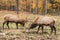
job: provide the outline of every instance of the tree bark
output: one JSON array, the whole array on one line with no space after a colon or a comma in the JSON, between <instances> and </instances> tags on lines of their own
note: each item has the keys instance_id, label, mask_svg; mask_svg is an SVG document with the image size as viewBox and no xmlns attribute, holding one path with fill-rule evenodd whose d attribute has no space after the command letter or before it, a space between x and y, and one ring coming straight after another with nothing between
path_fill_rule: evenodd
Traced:
<instances>
[{"instance_id":1,"label":"tree bark","mask_svg":"<svg viewBox=\"0 0 60 40\"><path fill-rule=\"evenodd\" d=\"M38 15L38 0L36 0L36 12Z\"/></svg>"},{"instance_id":2,"label":"tree bark","mask_svg":"<svg viewBox=\"0 0 60 40\"><path fill-rule=\"evenodd\" d=\"M18 15L18 0L16 0L16 12Z\"/></svg>"},{"instance_id":3,"label":"tree bark","mask_svg":"<svg viewBox=\"0 0 60 40\"><path fill-rule=\"evenodd\" d=\"M43 15L47 14L47 0L43 0Z\"/></svg>"}]
</instances>

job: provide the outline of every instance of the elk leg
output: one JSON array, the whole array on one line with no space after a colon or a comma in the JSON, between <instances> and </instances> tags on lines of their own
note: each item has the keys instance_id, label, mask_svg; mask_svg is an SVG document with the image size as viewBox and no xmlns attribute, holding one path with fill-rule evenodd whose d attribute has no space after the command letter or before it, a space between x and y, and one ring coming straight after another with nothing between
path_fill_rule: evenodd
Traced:
<instances>
[{"instance_id":1,"label":"elk leg","mask_svg":"<svg viewBox=\"0 0 60 40\"><path fill-rule=\"evenodd\" d=\"M43 33L43 25L42 27L42 35Z\"/></svg>"},{"instance_id":2,"label":"elk leg","mask_svg":"<svg viewBox=\"0 0 60 40\"><path fill-rule=\"evenodd\" d=\"M41 26L40 24L37 31L37 33L38 33Z\"/></svg>"},{"instance_id":3,"label":"elk leg","mask_svg":"<svg viewBox=\"0 0 60 40\"><path fill-rule=\"evenodd\" d=\"M18 23L16 23L16 26L18 30Z\"/></svg>"},{"instance_id":4,"label":"elk leg","mask_svg":"<svg viewBox=\"0 0 60 40\"><path fill-rule=\"evenodd\" d=\"M54 25L53 28L54 32L55 30L55 36L56 34L56 29Z\"/></svg>"},{"instance_id":5,"label":"elk leg","mask_svg":"<svg viewBox=\"0 0 60 40\"><path fill-rule=\"evenodd\" d=\"M3 24L3 28L4 30L4 26L6 22L4 20Z\"/></svg>"},{"instance_id":6,"label":"elk leg","mask_svg":"<svg viewBox=\"0 0 60 40\"><path fill-rule=\"evenodd\" d=\"M51 30L51 35L53 31L53 28L54 27L50 26Z\"/></svg>"},{"instance_id":7,"label":"elk leg","mask_svg":"<svg viewBox=\"0 0 60 40\"><path fill-rule=\"evenodd\" d=\"M8 29L10 29L9 26L9 22L7 22Z\"/></svg>"}]
</instances>

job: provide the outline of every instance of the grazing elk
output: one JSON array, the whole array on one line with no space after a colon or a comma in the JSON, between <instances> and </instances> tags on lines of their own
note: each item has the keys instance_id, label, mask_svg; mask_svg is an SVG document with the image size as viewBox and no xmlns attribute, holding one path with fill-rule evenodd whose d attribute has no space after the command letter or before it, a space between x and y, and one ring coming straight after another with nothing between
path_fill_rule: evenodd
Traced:
<instances>
[{"instance_id":1,"label":"grazing elk","mask_svg":"<svg viewBox=\"0 0 60 40\"><path fill-rule=\"evenodd\" d=\"M42 27L42 34L43 32L43 26L50 26L51 30L51 35L53 31L54 31L56 35L56 29L54 25L55 24L55 20L51 17L45 16L41 16L43 17L39 17L33 22L31 23L33 24L31 24L29 29L33 29L34 28L38 25L39 25L37 32L38 33L39 32L39 28Z\"/></svg>"},{"instance_id":2,"label":"grazing elk","mask_svg":"<svg viewBox=\"0 0 60 40\"><path fill-rule=\"evenodd\" d=\"M4 16L3 28L4 30L4 24L7 23L6 25L7 25L9 29L9 22L12 23L16 23L17 28L18 30L18 23L19 23L23 26L24 26L26 21L28 20L24 19L18 19L20 18L16 15L8 14Z\"/></svg>"}]
</instances>

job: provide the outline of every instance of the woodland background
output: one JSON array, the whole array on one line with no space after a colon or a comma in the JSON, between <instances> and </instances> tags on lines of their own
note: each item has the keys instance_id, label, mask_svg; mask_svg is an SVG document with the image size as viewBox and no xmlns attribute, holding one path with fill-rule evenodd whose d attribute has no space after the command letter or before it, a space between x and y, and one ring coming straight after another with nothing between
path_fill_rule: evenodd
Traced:
<instances>
[{"instance_id":1,"label":"woodland background","mask_svg":"<svg viewBox=\"0 0 60 40\"><path fill-rule=\"evenodd\" d=\"M48 10L46 11L48 14L52 14L52 16L55 12L56 15L59 15L60 13L59 14L60 10L60 0L18 0L18 10L20 11L24 11L32 13L36 13L39 14L37 13L41 14L45 11L43 10ZM16 9L16 0L11 1L13 0L0 0L0 10L6 10L15 11Z\"/></svg>"}]
</instances>

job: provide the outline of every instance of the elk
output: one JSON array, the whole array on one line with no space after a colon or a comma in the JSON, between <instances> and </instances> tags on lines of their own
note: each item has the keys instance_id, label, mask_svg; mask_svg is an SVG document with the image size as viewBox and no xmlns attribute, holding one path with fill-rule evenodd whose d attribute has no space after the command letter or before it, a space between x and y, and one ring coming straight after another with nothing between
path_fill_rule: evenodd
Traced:
<instances>
[{"instance_id":1,"label":"elk","mask_svg":"<svg viewBox=\"0 0 60 40\"><path fill-rule=\"evenodd\" d=\"M41 26L42 30L42 34L43 34L43 30L44 26L49 26L51 29L51 35L53 31L54 31L56 35L56 29L54 25L55 24L55 20L51 17L47 16L40 16L42 17L37 17L35 21L30 24L30 28L28 29L32 29L36 27L37 26L39 26L37 32L38 33Z\"/></svg>"},{"instance_id":2,"label":"elk","mask_svg":"<svg viewBox=\"0 0 60 40\"><path fill-rule=\"evenodd\" d=\"M18 23L19 23L23 26L24 26L26 21L28 20L24 19L18 19L20 18L16 15L8 14L4 16L3 28L4 30L4 24L7 23L6 25L8 26L8 30L9 28L9 23L16 23L16 26L18 30Z\"/></svg>"}]
</instances>

